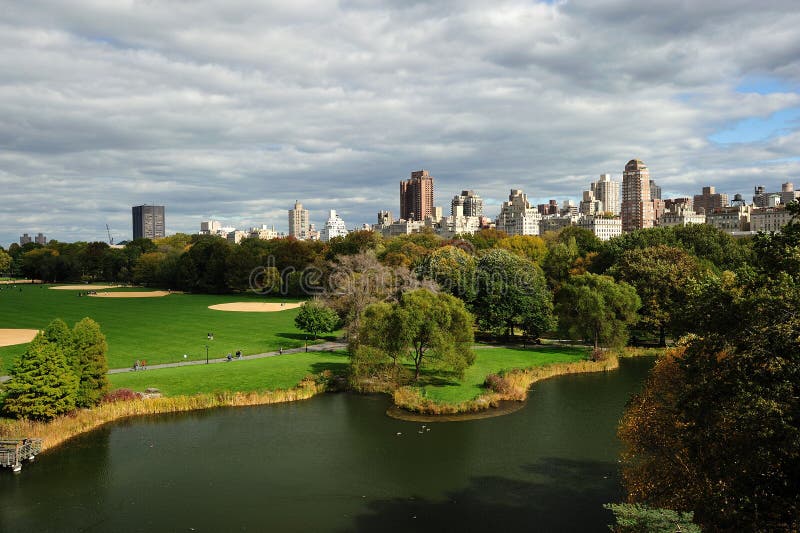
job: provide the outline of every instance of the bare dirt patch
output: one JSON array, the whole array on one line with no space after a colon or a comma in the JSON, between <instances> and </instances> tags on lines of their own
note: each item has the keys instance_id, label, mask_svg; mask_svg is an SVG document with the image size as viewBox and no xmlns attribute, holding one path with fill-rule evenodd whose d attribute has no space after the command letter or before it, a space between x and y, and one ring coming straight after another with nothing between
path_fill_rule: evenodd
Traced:
<instances>
[{"instance_id":1,"label":"bare dirt patch","mask_svg":"<svg viewBox=\"0 0 800 533\"><path fill-rule=\"evenodd\" d=\"M161 297L176 293L173 291L140 291L130 292L124 291L126 292L102 292L94 294L89 294L90 297L111 298L140 298Z\"/></svg>"},{"instance_id":2,"label":"bare dirt patch","mask_svg":"<svg viewBox=\"0 0 800 533\"><path fill-rule=\"evenodd\" d=\"M118 288L118 286L110 285L93 285L86 284L82 285L61 285L48 287L53 290L81 290L85 291L94 290L100 290L114 288Z\"/></svg>"},{"instance_id":3,"label":"bare dirt patch","mask_svg":"<svg viewBox=\"0 0 800 533\"><path fill-rule=\"evenodd\" d=\"M300 307L303 303L296 303L256 302L233 302L229 303L217 304L209 306L209 309L225 311L248 312L277 312Z\"/></svg>"},{"instance_id":4,"label":"bare dirt patch","mask_svg":"<svg viewBox=\"0 0 800 533\"><path fill-rule=\"evenodd\" d=\"M38 332L38 330L32 329L0 329L0 346L9 346L31 342Z\"/></svg>"}]
</instances>

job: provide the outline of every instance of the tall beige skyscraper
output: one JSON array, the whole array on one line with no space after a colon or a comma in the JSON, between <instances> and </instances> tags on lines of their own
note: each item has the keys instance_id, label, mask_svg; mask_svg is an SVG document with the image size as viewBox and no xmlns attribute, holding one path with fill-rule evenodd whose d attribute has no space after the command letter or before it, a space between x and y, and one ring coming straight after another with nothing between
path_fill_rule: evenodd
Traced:
<instances>
[{"instance_id":1,"label":"tall beige skyscraper","mask_svg":"<svg viewBox=\"0 0 800 533\"><path fill-rule=\"evenodd\" d=\"M593 193L594 199L600 202L600 208L602 212L609 212L615 215L620 215L620 182L612 180L611 174L601 174L599 180L590 184L590 191Z\"/></svg>"},{"instance_id":2,"label":"tall beige skyscraper","mask_svg":"<svg viewBox=\"0 0 800 533\"><path fill-rule=\"evenodd\" d=\"M629 232L637 229L650 228L654 226L656 218L654 202L651 198L649 170L641 160L633 159L627 163L623 174L621 214L623 232Z\"/></svg>"},{"instance_id":3,"label":"tall beige skyscraper","mask_svg":"<svg viewBox=\"0 0 800 533\"><path fill-rule=\"evenodd\" d=\"M303 208L303 206L300 202L296 201L293 209L288 210L289 236L302 240L308 237L310 221L309 216L309 211Z\"/></svg>"},{"instance_id":4,"label":"tall beige skyscraper","mask_svg":"<svg viewBox=\"0 0 800 533\"><path fill-rule=\"evenodd\" d=\"M400 218L406 220L413 220L422 221L429 217L433 216L434 202L433 204L434 191L433 178L427 170L413 171L409 180L400 181Z\"/></svg>"}]
</instances>

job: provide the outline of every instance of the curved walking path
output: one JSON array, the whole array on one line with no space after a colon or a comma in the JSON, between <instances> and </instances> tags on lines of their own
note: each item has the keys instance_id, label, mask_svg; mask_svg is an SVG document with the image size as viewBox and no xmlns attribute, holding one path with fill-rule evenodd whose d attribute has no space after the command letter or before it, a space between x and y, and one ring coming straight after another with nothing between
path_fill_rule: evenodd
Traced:
<instances>
[{"instance_id":1,"label":"curved walking path","mask_svg":"<svg viewBox=\"0 0 800 533\"><path fill-rule=\"evenodd\" d=\"M305 347L284 349L282 354L278 351L268 352L244 356L240 359L233 358L231 362L242 360L258 359L303 352L306 351ZM330 351L346 349L347 343L339 341L327 341L319 344L309 345L306 350L309 352ZM183 361L172 363L156 364L147 366L146 370L187 366L202 365L206 364L206 360L195 360L191 361ZM132 367L122 368L110 369L107 374L113 374L133 371ZM215 358L207 360L209 364L223 363L228 362L227 357ZM7 381L10 376L0 376L0 383Z\"/></svg>"}]
</instances>

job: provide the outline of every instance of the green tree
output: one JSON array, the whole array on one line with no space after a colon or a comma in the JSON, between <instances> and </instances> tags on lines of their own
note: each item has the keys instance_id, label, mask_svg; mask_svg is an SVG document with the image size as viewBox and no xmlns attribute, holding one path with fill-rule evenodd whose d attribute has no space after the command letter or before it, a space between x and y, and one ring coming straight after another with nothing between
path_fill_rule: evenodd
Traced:
<instances>
[{"instance_id":1,"label":"green tree","mask_svg":"<svg viewBox=\"0 0 800 533\"><path fill-rule=\"evenodd\" d=\"M337 327L339 322L339 318L335 311L321 303L314 301L307 301L301 307L294 321L296 326L301 330L310 333L315 340L320 333L328 333L334 331Z\"/></svg>"},{"instance_id":2,"label":"green tree","mask_svg":"<svg viewBox=\"0 0 800 533\"><path fill-rule=\"evenodd\" d=\"M500 241L509 237L507 233L501 230L493 229L483 229L473 234L460 235L460 237L469 242L474 246L476 250L486 250L495 248Z\"/></svg>"},{"instance_id":3,"label":"green tree","mask_svg":"<svg viewBox=\"0 0 800 533\"><path fill-rule=\"evenodd\" d=\"M423 277L434 281L444 290L466 302L470 302L475 297L475 281L476 263L474 257L460 248L449 245L433 251L424 258L416 272Z\"/></svg>"},{"instance_id":4,"label":"green tree","mask_svg":"<svg viewBox=\"0 0 800 533\"><path fill-rule=\"evenodd\" d=\"M795 258L800 257L800 224L794 222L777 234L757 236L753 247L757 250L755 268L710 275L690 283L683 321L693 329L678 348L657 362L642 391L631 400L618 430L623 444L623 477L629 501L694 512L695 520L707 531L797 531L800 527L800 503L796 482L800 477L800 281Z\"/></svg>"},{"instance_id":5,"label":"green tree","mask_svg":"<svg viewBox=\"0 0 800 533\"><path fill-rule=\"evenodd\" d=\"M541 263L547 252L547 247L545 241L540 236L522 235L516 235L499 240L496 244L496 248L504 249L516 254L538 264Z\"/></svg>"},{"instance_id":6,"label":"green tree","mask_svg":"<svg viewBox=\"0 0 800 533\"><path fill-rule=\"evenodd\" d=\"M423 365L434 365L462 375L465 368L473 364L475 356L471 348L473 340L472 326L474 322L472 315L466 310L463 301L444 293L436 294L423 288L404 294L397 306L397 319L394 325L398 327L398 344L406 346L406 352L415 366L415 380L418 380Z\"/></svg>"},{"instance_id":7,"label":"green tree","mask_svg":"<svg viewBox=\"0 0 800 533\"><path fill-rule=\"evenodd\" d=\"M35 420L48 420L75 409L76 404L78 381L62 350L56 343L48 341L41 332L34 338L23 355L17 359L10 372L11 377L4 387L3 396L3 412L15 418L27 418Z\"/></svg>"},{"instance_id":8,"label":"green tree","mask_svg":"<svg viewBox=\"0 0 800 533\"><path fill-rule=\"evenodd\" d=\"M615 533L701 533L700 527L693 523L693 512L677 512L669 509L653 508L644 505L634 504L607 504L603 507L610 510L615 514L616 523L609 528Z\"/></svg>"},{"instance_id":9,"label":"green tree","mask_svg":"<svg viewBox=\"0 0 800 533\"><path fill-rule=\"evenodd\" d=\"M98 323L87 317L76 323L73 329L73 344L77 362L77 375L79 380L76 403L78 407L90 407L98 404L104 395L108 392L110 384L107 376L108 366L106 357L107 343Z\"/></svg>"},{"instance_id":10,"label":"green tree","mask_svg":"<svg viewBox=\"0 0 800 533\"><path fill-rule=\"evenodd\" d=\"M42 332L43 336L48 342L53 343L58 346L72 369L77 373L78 363L75 349L73 332L64 320L58 318L51 321L48 325Z\"/></svg>"},{"instance_id":11,"label":"green tree","mask_svg":"<svg viewBox=\"0 0 800 533\"><path fill-rule=\"evenodd\" d=\"M603 242L590 230L576 226L567 226L559 231L556 237L557 241L566 244L570 244L574 240L580 257L584 257L588 254L593 253L597 253L603 248Z\"/></svg>"},{"instance_id":12,"label":"green tree","mask_svg":"<svg viewBox=\"0 0 800 533\"><path fill-rule=\"evenodd\" d=\"M572 278L560 291L556 308L561 331L573 338L579 338L592 341L596 352L600 346L615 347L624 345L628 337L628 327L638 319L636 313L641 304L640 300L634 288L625 283L616 283L612 277L587 273Z\"/></svg>"},{"instance_id":13,"label":"green tree","mask_svg":"<svg viewBox=\"0 0 800 533\"><path fill-rule=\"evenodd\" d=\"M478 327L485 331L512 336L516 327L521 327L530 335L537 337L554 327L552 294L547 288L543 273L539 267L529 261L506 250L494 249L484 253L477 261L477 294L472 307L477 318Z\"/></svg>"},{"instance_id":14,"label":"green tree","mask_svg":"<svg viewBox=\"0 0 800 533\"><path fill-rule=\"evenodd\" d=\"M328 251L326 255L327 259L332 260L341 255L352 255L365 252L368 250L374 250L379 254L383 247L383 240L380 233L368 230L361 230L348 233L346 236L333 238L328 243Z\"/></svg>"},{"instance_id":15,"label":"green tree","mask_svg":"<svg viewBox=\"0 0 800 533\"><path fill-rule=\"evenodd\" d=\"M9 273L13 262L13 257L4 250L0 249L0 273L5 274Z\"/></svg>"},{"instance_id":16,"label":"green tree","mask_svg":"<svg viewBox=\"0 0 800 533\"><path fill-rule=\"evenodd\" d=\"M673 315L686 303L686 290L689 280L700 277L701 269L696 259L685 251L679 248L662 245L652 247L631 249L624 252L616 265L607 272L615 278L632 285L641 299L642 305L639 311L642 325L646 328L655 330L659 336L659 346L666 346L666 331L673 328Z\"/></svg>"},{"instance_id":17,"label":"green tree","mask_svg":"<svg viewBox=\"0 0 800 533\"><path fill-rule=\"evenodd\" d=\"M574 238L570 238L566 243L558 241L551 243L542 264L542 268L546 275L550 286L557 290L565 282L569 279L570 272L575 262L580 257L578 247Z\"/></svg>"},{"instance_id":18,"label":"green tree","mask_svg":"<svg viewBox=\"0 0 800 533\"><path fill-rule=\"evenodd\" d=\"M421 369L430 367L462 374L465 368L473 363L475 356L471 348L473 340L472 326L473 318L460 299L444 293L434 293L426 289L418 289L403 294L400 300L387 308L385 304L374 304L364 311L369 320L363 320L359 336L362 345L379 349L392 359L397 354L413 363L415 370L415 380L419 379Z\"/></svg>"}]
</instances>

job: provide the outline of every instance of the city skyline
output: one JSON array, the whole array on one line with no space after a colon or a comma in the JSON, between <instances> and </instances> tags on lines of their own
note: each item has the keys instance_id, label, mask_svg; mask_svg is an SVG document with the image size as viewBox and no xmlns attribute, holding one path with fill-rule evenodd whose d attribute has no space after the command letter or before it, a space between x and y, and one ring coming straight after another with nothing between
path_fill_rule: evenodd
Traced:
<instances>
[{"instance_id":1,"label":"city skyline","mask_svg":"<svg viewBox=\"0 0 800 533\"><path fill-rule=\"evenodd\" d=\"M451 196L467 188L482 196L487 216L494 217L511 189L523 189L534 206L553 198L580 201L583 190L605 172L619 182L625 161L636 157L645 161L665 198L696 195L709 184L722 193L750 197L757 184L775 192L783 182L800 182L800 38L795 30L800 17L793 2L651 6L634 2L556 3L509 2L449 4L319 3L313 13L295 3L248 6L205 3L190 6L142 4L119 8L98 5L14 4L1 24L0 135L0 242L7 246L24 233L43 233L57 241L106 240L106 223L117 241L130 237L130 206L148 203L168 206L167 233L196 232L200 220L217 218L235 225L275 224L278 230L287 231L286 209L299 197L318 227L333 208L353 227L372 222L379 209L396 210L396 184L413 169L426 168L437 178L435 204L447 210Z\"/></svg>"}]
</instances>

